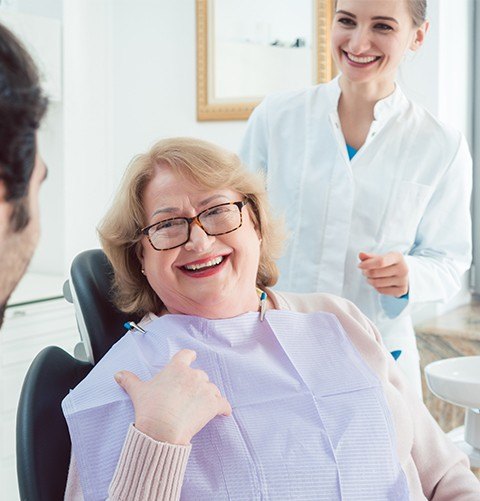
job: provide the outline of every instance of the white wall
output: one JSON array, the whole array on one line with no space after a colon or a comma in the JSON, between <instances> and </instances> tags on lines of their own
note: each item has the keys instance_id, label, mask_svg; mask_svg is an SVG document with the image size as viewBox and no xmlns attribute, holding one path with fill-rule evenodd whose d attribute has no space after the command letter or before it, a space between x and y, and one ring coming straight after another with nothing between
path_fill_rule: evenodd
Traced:
<instances>
[{"instance_id":1,"label":"white wall","mask_svg":"<svg viewBox=\"0 0 480 501\"><path fill-rule=\"evenodd\" d=\"M473 17L475 0L440 0L439 35L440 72L438 77L439 95L439 107L438 114L439 118L462 130L466 136L470 145L472 144L473 112L473 77L475 64L474 55L474 30Z\"/></svg>"},{"instance_id":2,"label":"white wall","mask_svg":"<svg viewBox=\"0 0 480 501\"><path fill-rule=\"evenodd\" d=\"M63 0L4 0L6 4L13 5L15 9L27 13L51 18L61 20L62 18L63 4Z\"/></svg>"},{"instance_id":3,"label":"white wall","mask_svg":"<svg viewBox=\"0 0 480 501\"><path fill-rule=\"evenodd\" d=\"M147 147L159 137L179 135L195 136L216 142L231 149L236 149L246 123L242 121L220 122L196 122L196 57L195 4L194 0L177 0L172 9L172 3L165 0L141 0L134 3L124 0L116 0L114 10L114 61L115 103L123 105L115 107L115 156L116 168L121 170L132 155Z\"/></svg>"},{"instance_id":4,"label":"white wall","mask_svg":"<svg viewBox=\"0 0 480 501\"><path fill-rule=\"evenodd\" d=\"M399 79L406 94L413 100L421 104L440 119L461 130L470 141L472 132L472 108L473 54L473 7L475 0L428 0L428 16L430 27L424 46L417 52L407 54L405 62L400 72Z\"/></svg>"},{"instance_id":5,"label":"white wall","mask_svg":"<svg viewBox=\"0 0 480 501\"><path fill-rule=\"evenodd\" d=\"M64 4L64 135L65 194L64 207L66 222L64 233L65 244L64 269L68 269L70 262L76 254L83 250L98 246L95 229L98 220L105 211L115 184L113 166L113 123L114 85L112 79L113 51L112 28L112 1L87 1L67 0ZM121 108L123 103L115 103Z\"/></svg>"},{"instance_id":6,"label":"white wall","mask_svg":"<svg viewBox=\"0 0 480 501\"><path fill-rule=\"evenodd\" d=\"M39 245L30 266L30 271L52 274L63 274L63 265L65 253L65 234L66 220L64 208L65 192L65 174L63 154L63 106L61 102L51 102L45 119L39 133L39 149L48 170L47 180L42 185L40 195L41 219L41 233Z\"/></svg>"},{"instance_id":7,"label":"white wall","mask_svg":"<svg viewBox=\"0 0 480 501\"><path fill-rule=\"evenodd\" d=\"M430 27L423 45L418 51L413 52L411 51L406 54L404 62L399 71L398 80L403 90L408 97L418 103L423 105L432 113L437 115L439 106L439 90L438 77L441 63L439 51L440 35L439 16L440 18L440 2L444 0L429 0L428 18L430 23Z\"/></svg>"}]
</instances>

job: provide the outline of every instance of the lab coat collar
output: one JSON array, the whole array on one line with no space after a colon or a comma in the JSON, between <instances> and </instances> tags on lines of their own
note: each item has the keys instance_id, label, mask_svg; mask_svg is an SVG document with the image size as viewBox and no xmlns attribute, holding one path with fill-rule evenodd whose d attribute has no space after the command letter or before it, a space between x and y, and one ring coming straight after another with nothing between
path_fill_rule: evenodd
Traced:
<instances>
[{"instance_id":1,"label":"lab coat collar","mask_svg":"<svg viewBox=\"0 0 480 501\"><path fill-rule=\"evenodd\" d=\"M375 105L374 110L374 119L378 122L383 122L389 119L394 114L403 111L408 105L408 100L399 86L398 83L395 83L395 89L393 93L383 99L379 100ZM341 93L339 82L340 75L339 75L326 84L327 90L332 107L332 111L336 112L338 109L338 103Z\"/></svg>"},{"instance_id":2,"label":"lab coat collar","mask_svg":"<svg viewBox=\"0 0 480 501\"><path fill-rule=\"evenodd\" d=\"M401 90L398 84L399 83L395 83L395 89L393 93L383 99L379 100L375 105L374 110L374 117L376 121L382 121L386 120L396 113L403 112L408 105L408 101L402 90Z\"/></svg>"}]
</instances>

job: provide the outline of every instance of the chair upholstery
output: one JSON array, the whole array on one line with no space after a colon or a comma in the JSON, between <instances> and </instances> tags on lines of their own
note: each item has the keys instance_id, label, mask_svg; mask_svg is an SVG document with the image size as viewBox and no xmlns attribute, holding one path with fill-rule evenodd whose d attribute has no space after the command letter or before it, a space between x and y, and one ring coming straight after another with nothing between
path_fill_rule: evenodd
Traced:
<instances>
[{"instance_id":1,"label":"chair upholstery","mask_svg":"<svg viewBox=\"0 0 480 501\"><path fill-rule=\"evenodd\" d=\"M17 474L21 499L31 501L48 501L63 500L67 477L71 448L68 430L61 408L61 402L70 389L74 387L88 374L92 367L90 363L77 360L58 347L51 346L42 350L33 361L27 373L22 389L17 414Z\"/></svg>"},{"instance_id":2,"label":"chair upholstery","mask_svg":"<svg viewBox=\"0 0 480 501\"><path fill-rule=\"evenodd\" d=\"M116 308L111 301L113 272L112 267L103 251L99 249L91 249L83 252L76 256L72 263L70 275L70 290L76 310L76 315L82 340L89 361L96 364L110 348L125 332L124 323L128 321L139 321L141 317L127 315Z\"/></svg>"}]
</instances>

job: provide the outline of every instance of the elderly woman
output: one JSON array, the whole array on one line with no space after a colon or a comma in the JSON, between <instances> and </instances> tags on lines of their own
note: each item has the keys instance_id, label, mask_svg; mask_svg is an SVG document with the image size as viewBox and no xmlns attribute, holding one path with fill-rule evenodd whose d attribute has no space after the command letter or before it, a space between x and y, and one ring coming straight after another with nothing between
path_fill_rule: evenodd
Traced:
<instances>
[{"instance_id":1,"label":"elderly woman","mask_svg":"<svg viewBox=\"0 0 480 501\"><path fill-rule=\"evenodd\" d=\"M480 485L468 468L468 459L447 440L416 395L410 390L383 345L378 331L358 309L346 300L323 294L284 294L267 289L278 279L275 263L281 241L277 224L270 215L262 178L245 170L236 156L205 142L189 139L171 139L158 142L149 152L134 159L113 205L100 227L101 242L115 270L116 304L126 312L145 314L142 322L119 341L62 403L72 439L72 460L66 498L139 500L174 499L217 500L288 499L343 500L479 500Z\"/></svg>"}]
</instances>

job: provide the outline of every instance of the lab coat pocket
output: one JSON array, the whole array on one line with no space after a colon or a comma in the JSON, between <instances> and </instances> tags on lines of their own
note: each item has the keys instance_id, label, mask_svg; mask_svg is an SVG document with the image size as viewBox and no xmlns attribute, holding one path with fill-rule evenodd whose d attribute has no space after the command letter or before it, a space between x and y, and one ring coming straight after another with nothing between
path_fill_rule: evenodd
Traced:
<instances>
[{"instance_id":1,"label":"lab coat pocket","mask_svg":"<svg viewBox=\"0 0 480 501\"><path fill-rule=\"evenodd\" d=\"M388 208L382 229L382 241L400 243L411 245L414 243L417 230L433 191L431 186L408 181L401 181L393 195Z\"/></svg>"}]
</instances>

